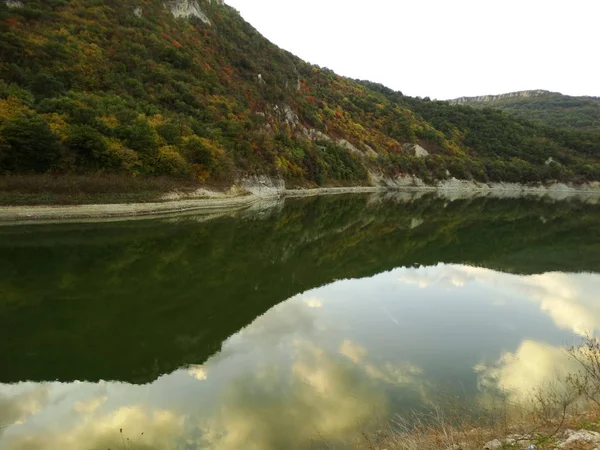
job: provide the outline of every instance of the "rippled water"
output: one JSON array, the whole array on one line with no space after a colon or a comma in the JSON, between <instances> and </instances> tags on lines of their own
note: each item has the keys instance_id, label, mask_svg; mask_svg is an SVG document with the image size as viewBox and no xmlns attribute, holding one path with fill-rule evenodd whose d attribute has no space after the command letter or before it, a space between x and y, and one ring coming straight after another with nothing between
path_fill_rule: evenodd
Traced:
<instances>
[{"instance_id":1,"label":"rippled water","mask_svg":"<svg viewBox=\"0 0 600 450\"><path fill-rule=\"evenodd\" d=\"M207 221L193 217L121 223L0 227L0 449L232 449L343 448L396 415L408 415L450 396L476 408L498 391L514 402L571 367L563 347L600 328L600 208L582 203L481 199L450 202L433 197L410 201L368 195L295 200L267 209Z\"/></svg>"}]
</instances>

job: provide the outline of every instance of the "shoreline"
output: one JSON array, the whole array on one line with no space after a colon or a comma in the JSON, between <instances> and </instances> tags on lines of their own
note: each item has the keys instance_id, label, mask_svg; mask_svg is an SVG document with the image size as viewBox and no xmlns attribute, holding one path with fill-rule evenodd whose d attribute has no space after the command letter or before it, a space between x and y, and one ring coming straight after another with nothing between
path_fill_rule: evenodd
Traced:
<instances>
[{"instance_id":1,"label":"shoreline","mask_svg":"<svg viewBox=\"0 0 600 450\"><path fill-rule=\"evenodd\" d=\"M261 203L293 198L310 197L322 195L361 194L377 193L392 194L397 193L407 199L416 198L429 194L434 194L451 201L462 199L489 197L494 198L517 198L528 197L547 198L557 201L572 199L577 199L595 204L600 202L600 183L578 186L571 186L560 184L527 186L514 183L501 183L487 184L455 179L432 185L427 185L418 179L410 178L391 180L379 180L376 186L328 187L305 189L286 189L282 181L276 182L264 177L243 181L240 187L235 187L226 192L212 191L201 189L192 194L167 193L155 202L139 203L90 204L72 205L0 206L0 226L9 225L74 222L115 221L190 214L217 216L235 213L249 208L255 205L259 208Z\"/></svg>"}]
</instances>

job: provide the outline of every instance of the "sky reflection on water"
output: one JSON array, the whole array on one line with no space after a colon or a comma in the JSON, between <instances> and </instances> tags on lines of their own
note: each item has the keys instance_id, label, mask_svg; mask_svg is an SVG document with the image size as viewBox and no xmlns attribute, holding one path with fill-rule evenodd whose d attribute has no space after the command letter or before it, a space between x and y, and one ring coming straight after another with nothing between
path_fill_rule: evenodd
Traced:
<instances>
[{"instance_id":1,"label":"sky reflection on water","mask_svg":"<svg viewBox=\"0 0 600 450\"><path fill-rule=\"evenodd\" d=\"M193 365L165 375L150 384L138 386L119 382L27 383L0 386L0 448L10 450L73 448L121 448L124 441L128 448L159 449L270 449L302 447L319 441L338 442L351 440L363 429L395 413L406 413L436 399L440 392L457 390L473 402L490 390L501 388L515 399L553 379L570 365L562 346L578 342L580 336L600 330L600 274L552 272L538 275L514 275L477 267L441 264L434 266L395 269L369 278L343 280L299 294L276 306L224 342L221 350L201 365Z\"/></svg>"}]
</instances>

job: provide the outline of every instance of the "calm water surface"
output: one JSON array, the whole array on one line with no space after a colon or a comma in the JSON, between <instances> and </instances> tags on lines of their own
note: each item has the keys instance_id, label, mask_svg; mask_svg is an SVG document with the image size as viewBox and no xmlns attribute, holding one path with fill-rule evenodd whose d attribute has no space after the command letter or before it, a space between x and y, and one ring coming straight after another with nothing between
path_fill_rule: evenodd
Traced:
<instances>
[{"instance_id":1,"label":"calm water surface","mask_svg":"<svg viewBox=\"0 0 600 450\"><path fill-rule=\"evenodd\" d=\"M475 199L450 202L438 198L404 199L373 196L307 198L214 220L191 217L99 224L60 224L0 228L0 449L235 449L342 448L395 415L407 415L451 395L478 409L500 390L514 402L569 368L570 362L561 347L577 342L583 334L600 331L600 207L579 202Z\"/></svg>"}]
</instances>

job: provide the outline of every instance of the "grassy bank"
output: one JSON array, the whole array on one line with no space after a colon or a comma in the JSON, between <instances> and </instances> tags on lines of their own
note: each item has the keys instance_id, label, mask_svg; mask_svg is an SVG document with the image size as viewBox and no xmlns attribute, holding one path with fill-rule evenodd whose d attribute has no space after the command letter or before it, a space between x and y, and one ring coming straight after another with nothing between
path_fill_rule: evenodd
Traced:
<instances>
[{"instance_id":1,"label":"grassy bank","mask_svg":"<svg viewBox=\"0 0 600 450\"><path fill-rule=\"evenodd\" d=\"M450 396L432 404L424 411L397 417L377 431L363 434L363 440L356 448L398 450L413 450L432 449L455 450L532 449L596 450L600 448L600 338L586 338L583 344L565 350L577 367L574 371L532 391L529 395L517 402L508 400L506 395L500 394L495 401L474 407Z\"/></svg>"},{"instance_id":2,"label":"grassy bank","mask_svg":"<svg viewBox=\"0 0 600 450\"><path fill-rule=\"evenodd\" d=\"M0 205L4 206L31 205L67 205L90 204L139 203L160 201L161 196L171 191L192 192L199 188L199 184L189 179L182 179L170 177L134 177L126 175L112 174L100 175L24 175L4 176L0 177Z\"/></svg>"}]
</instances>

